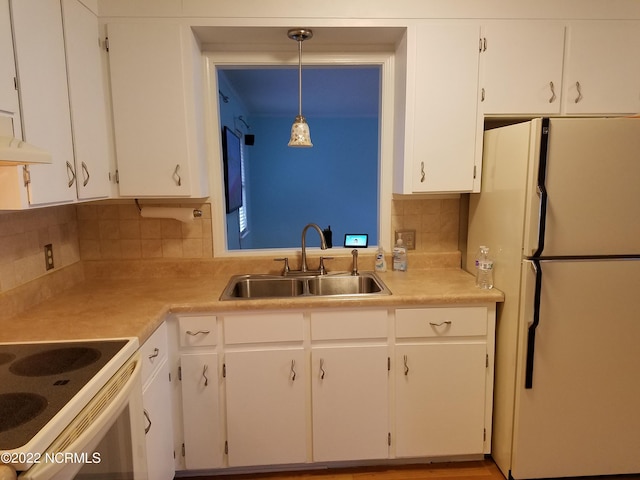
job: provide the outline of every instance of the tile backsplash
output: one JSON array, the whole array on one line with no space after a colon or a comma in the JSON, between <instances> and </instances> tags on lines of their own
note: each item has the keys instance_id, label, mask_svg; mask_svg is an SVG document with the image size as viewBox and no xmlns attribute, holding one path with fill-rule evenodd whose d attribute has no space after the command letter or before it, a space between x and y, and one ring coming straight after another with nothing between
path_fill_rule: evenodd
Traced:
<instances>
[{"instance_id":1,"label":"tile backsplash","mask_svg":"<svg viewBox=\"0 0 640 480\"><path fill-rule=\"evenodd\" d=\"M391 243L393 244L394 232L398 230L416 230L416 251L429 252L449 252L458 251L460 204L461 200L456 198L417 199L402 197L392 199L392 209L391 230L392 236Z\"/></svg>"},{"instance_id":2,"label":"tile backsplash","mask_svg":"<svg viewBox=\"0 0 640 480\"><path fill-rule=\"evenodd\" d=\"M29 295L47 295L56 289L73 286L67 283L82 281L82 260L209 259L213 258L211 205L207 203L177 205L145 202L144 206L179 206L201 209L203 215L192 222L184 223L171 219L142 218L135 203L130 200L114 200L103 202L60 206L13 212L0 212L0 294L27 284L37 279L45 279L28 287ZM430 253L458 251L460 198L417 199L400 197L392 200L392 231L405 229L416 230L416 251ZM53 245L55 269L47 272L45 268L44 247L47 243ZM72 264L74 269L59 276L51 275ZM56 285L61 277L67 285Z\"/></svg>"},{"instance_id":3,"label":"tile backsplash","mask_svg":"<svg viewBox=\"0 0 640 480\"><path fill-rule=\"evenodd\" d=\"M202 210L202 217L193 219L193 222L185 223L173 219L141 218L137 205L130 201L126 203L85 204L77 206L80 253L82 260L184 258L213 258L213 243L211 229L211 204L168 205L145 203L144 207L184 207Z\"/></svg>"},{"instance_id":4,"label":"tile backsplash","mask_svg":"<svg viewBox=\"0 0 640 480\"><path fill-rule=\"evenodd\" d=\"M80 261L80 254L78 240L78 225L75 205L66 205L25 211L5 212L0 212L0 292L6 292L47 274L44 251L44 245L51 244L53 248L54 265L56 269L74 264Z\"/></svg>"}]
</instances>

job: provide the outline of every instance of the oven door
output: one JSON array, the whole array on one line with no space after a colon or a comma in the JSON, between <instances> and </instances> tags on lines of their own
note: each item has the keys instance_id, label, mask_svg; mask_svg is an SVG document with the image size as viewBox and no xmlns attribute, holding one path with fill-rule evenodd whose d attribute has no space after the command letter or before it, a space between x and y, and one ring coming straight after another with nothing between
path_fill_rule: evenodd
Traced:
<instances>
[{"instance_id":1,"label":"oven door","mask_svg":"<svg viewBox=\"0 0 640 480\"><path fill-rule=\"evenodd\" d=\"M141 363L137 352L118 371L42 455L37 463L27 470L19 474L18 478L22 480L61 480L99 478L125 480L147 480L146 450L145 446L141 380Z\"/></svg>"}]
</instances>

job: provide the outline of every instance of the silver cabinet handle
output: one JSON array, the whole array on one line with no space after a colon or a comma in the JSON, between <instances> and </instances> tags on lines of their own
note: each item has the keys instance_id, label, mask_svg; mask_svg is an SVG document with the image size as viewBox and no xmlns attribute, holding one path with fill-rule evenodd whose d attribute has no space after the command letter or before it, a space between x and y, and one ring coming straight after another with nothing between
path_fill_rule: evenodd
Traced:
<instances>
[{"instance_id":1,"label":"silver cabinet handle","mask_svg":"<svg viewBox=\"0 0 640 480\"><path fill-rule=\"evenodd\" d=\"M423 183L424 183L426 175L425 172L424 165L424 161L422 161L421 164L421 168L420 177L421 175L420 182Z\"/></svg>"},{"instance_id":2,"label":"silver cabinet handle","mask_svg":"<svg viewBox=\"0 0 640 480\"><path fill-rule=\"evenodd\" d=\"M437 327L445 325L450 325L453 323L450 321L442 321L444 322L437 323L433 322L429 322L430 325L433 326Z\"/></svg>"},{"instance_id":3,"label":"silver cabinet handle","mask_svg":"<svg viewBox=\"0 0 640 480\"><path fill-rule=\"evenodd\" d=\"M576 83L576 87L578 94L574 101L576 104L580 101L582 100L583 96L581 92L581 87L580 82L577 81Z\"/></svg>"},{"instance_id":4,"label":"silver cabinet handle","mask_svg":"<svg viewBox=\"0 0 640 480\"><path fill-rule=\"evenodd\" d=\"M205 364L203 367L202 377L205 379L204 386L207 387L208 385L208 378L207 373L208 369L208 365Z\"/></svg>"},{"instance_id":5,"label":"silver cabinet handle","mask_svg":"<svg viewBox=\"0 0 640 480\"><path fill-rule=\"evenodd\" d=\"M187 334L192 336L196 336L201 334L205 334L205 335L210 333L210 330L199 330L194 332L194 331L189 330L185 332L187 333Z\"/></svg>"},{"instance_id":6,"label":"silver cabinet handle","mask_svg":"<svg viewBox=\"0 0 640 480\"><path fill-rule=\"evenodd\" d=\"M144 415L149 425L145 426L145 436L150 431L152 424L148 413L146 409L144 410L143 411Z\"/></svg>"},{"instance_id":7,"label":"silver cabinet handle","mask_svg":"<svg viewBox=\"0 0 640 480\"><path fill-rule=\"evenodd\" d=\"M291 380L294 381L296 380L295 361L296 360L291 360L291 365L290 369L291 375Z\"/></svg>"},{"instance_id":8,"label":"silver cabinet handle","mask_svg":"<svg viewBox=\"0 0 640 480\"><path fill-rule=\"evenodd\" d=\"M154 348L154 350L152 354L148 356L149 360L153 361L159 354L159 350L158 348Z\"/></svg>"},{"instance_id":9,"label":"silver cabinet handle","mask_svg":"<svg viewBox=\"0 0 640 480\"><path fill-rule=\"evenodd\" d=\"M556 97L553 80L550 83L549 81L549 86L552 94L549 100L549 103L553 103L555 101Z\"/></svg>"},{"instance_id":10,"label":"silver cabinet handle","mask_svg":"<svg viewBox=\"0 0 640 480\"><path fill-rule=\"evenodd\" d=\"M81 162L81 166L83 174L83 186L85 186L86 187L90 179L90 175L86 164L83 160L83 162Z\"/></svg>"},{"instance_id":11,"label":"silver cabinet handle","mask_svg":"<svg viewBox=\"0 0 640 480\"><path fill-rule=\"evenodd\" d=\"M484 86L481 90L481 102L484 102L485 100L485 90Z\"/></svg>"},{"instance_id":12,"label":"silver cabinet handle","mask_svg":"<svg viewBox=\"0 0 640 480\"><path fill-rule=\"evenodd\" d=\"M174 171L172 176L176 182L177 186L181 186L181 176L179 175L180 165L181 164L177 164Z\"/></svg>"},{"instance_id":13,"label":"silver cabinet handle","mask_svg":"<svg viewBox=\"0 0 640 480\"><path fill-rule=\"evenodd\" d=\"M76 179L76 175L73 167L67 160L66 164L68 177L69 179L68 186L70 189L73 185Z\"/></svg>"},{"instance_id":14,"label":"silver cabinet handle","mask_svg":"<svg viewBox=\"0 0 640 480\"><path fill-rule=\"evenodd\" d=\"M324 359L320 359L320 379L322 379L323 380L325 376L324 363Z\"/></svg>"},{"instance_id":15,"label":"silver cabinet handle","mask_svg":"<svg viewBox=\"0 0 640 480\"><path fill-rule=\"evenodd\" d=\"M405 354L403 359L404 361L404 375L407 376L408 376L409 371L408 362L408 356L406 355Z\"/></svg>"}]
</instances>

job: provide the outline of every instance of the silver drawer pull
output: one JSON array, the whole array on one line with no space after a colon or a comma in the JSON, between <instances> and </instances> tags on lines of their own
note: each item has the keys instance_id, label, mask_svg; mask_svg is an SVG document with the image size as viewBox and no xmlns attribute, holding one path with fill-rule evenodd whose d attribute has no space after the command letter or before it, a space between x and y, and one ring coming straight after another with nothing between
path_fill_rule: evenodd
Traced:
<instances>
[{"instance_id":1,"label":"silver drawer pull","mask_svg":"<svg viewBox=\"0 0 640 480\"><path fill-rule=\"evenodd\" d=\"M453 323L450 321L442 321L444 322L437 323L433 322L429 322L430 325L433 326L437 327L445 325L450 325Z\"/></svg>"},{"instance_id":2,"label":"silver drawer pull","mask_svg":"<svg viewBox=\"0 0 640 480\"><path fill-rule=\"evenodd\" d=\"M408 356L406 355L405 354L403 359L404 361L404 375L407 376L410 370L408 366Z\"/></svg>"},{"instance_id":3,"label":"silver drawer pull","mask_svg":"<svg viewBox=\"0 0 640 480\"><path fill-rule=\"evenodd\" d=\"M208 369L208 365L205 364L203 367L202 377L204 378L204 386L207 387L208 385L208 379L209 381L207 374Z\"/></svg>"},{"instance_id":4,"label":"silver drawer pull","mask_svg":"<svg viewBox=\"0 0 640 480\"><path fill-rule=\"evenodd\" d=\"M190 330L186 331L187 334L192 336L196 336L201 334L205 334L205 335L210 333L210 330L199 330L195 332L194 332Z\"/></svg>"},{"instance_id":5,"label":"silver drawer pull","mask_svg":"<svg viewBox=\"0 0 640 480\"><path fill-rule=\"evenodd\" d=\"M146 409L142 411L145 417L148 422L148 424L145 428L145 435L148 434L152 426L152 422L151 421L148 413Z\"/></svg>"},{"instance_id":6,"label":"silver drawer pull","mask_svg":"<svg viewBox=\"0 0 640 480\"><path fill-rule=\"evenodd\" d=\"M148 356L149 360L154 361L152 360L159 356L159 350L158 348L154 348L154 350L152 354Z\"/></svg>"}]
</instances>

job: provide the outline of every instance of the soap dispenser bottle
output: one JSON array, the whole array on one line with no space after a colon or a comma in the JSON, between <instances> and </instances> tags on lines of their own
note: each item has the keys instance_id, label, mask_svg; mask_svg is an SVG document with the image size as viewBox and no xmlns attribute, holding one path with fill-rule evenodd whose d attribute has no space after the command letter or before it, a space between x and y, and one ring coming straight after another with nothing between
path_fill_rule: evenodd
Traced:
<instances>
[{"instance_id":1,"label":"soap dispenser bottle","mask_svg":"<svg viewBox=\"0 0 640 480\"><path fill-rule=\"evenodd\" d=\"M393 270L400 271L407 271L407 254L401 234L400 233L396 244L393 249Z\"/></svg>"},{"instance_id":2,"label":"soap dispenser bottle","mask_svg":"<svg viewBox=\"0 0 640 480\"><path fill-rule=\"evenodd\" d=\"M384 250L381 245L379 246L376 252L375 263L375 271L380 272L386 272L387 268Z\"/></svg>"}]
</instances>

